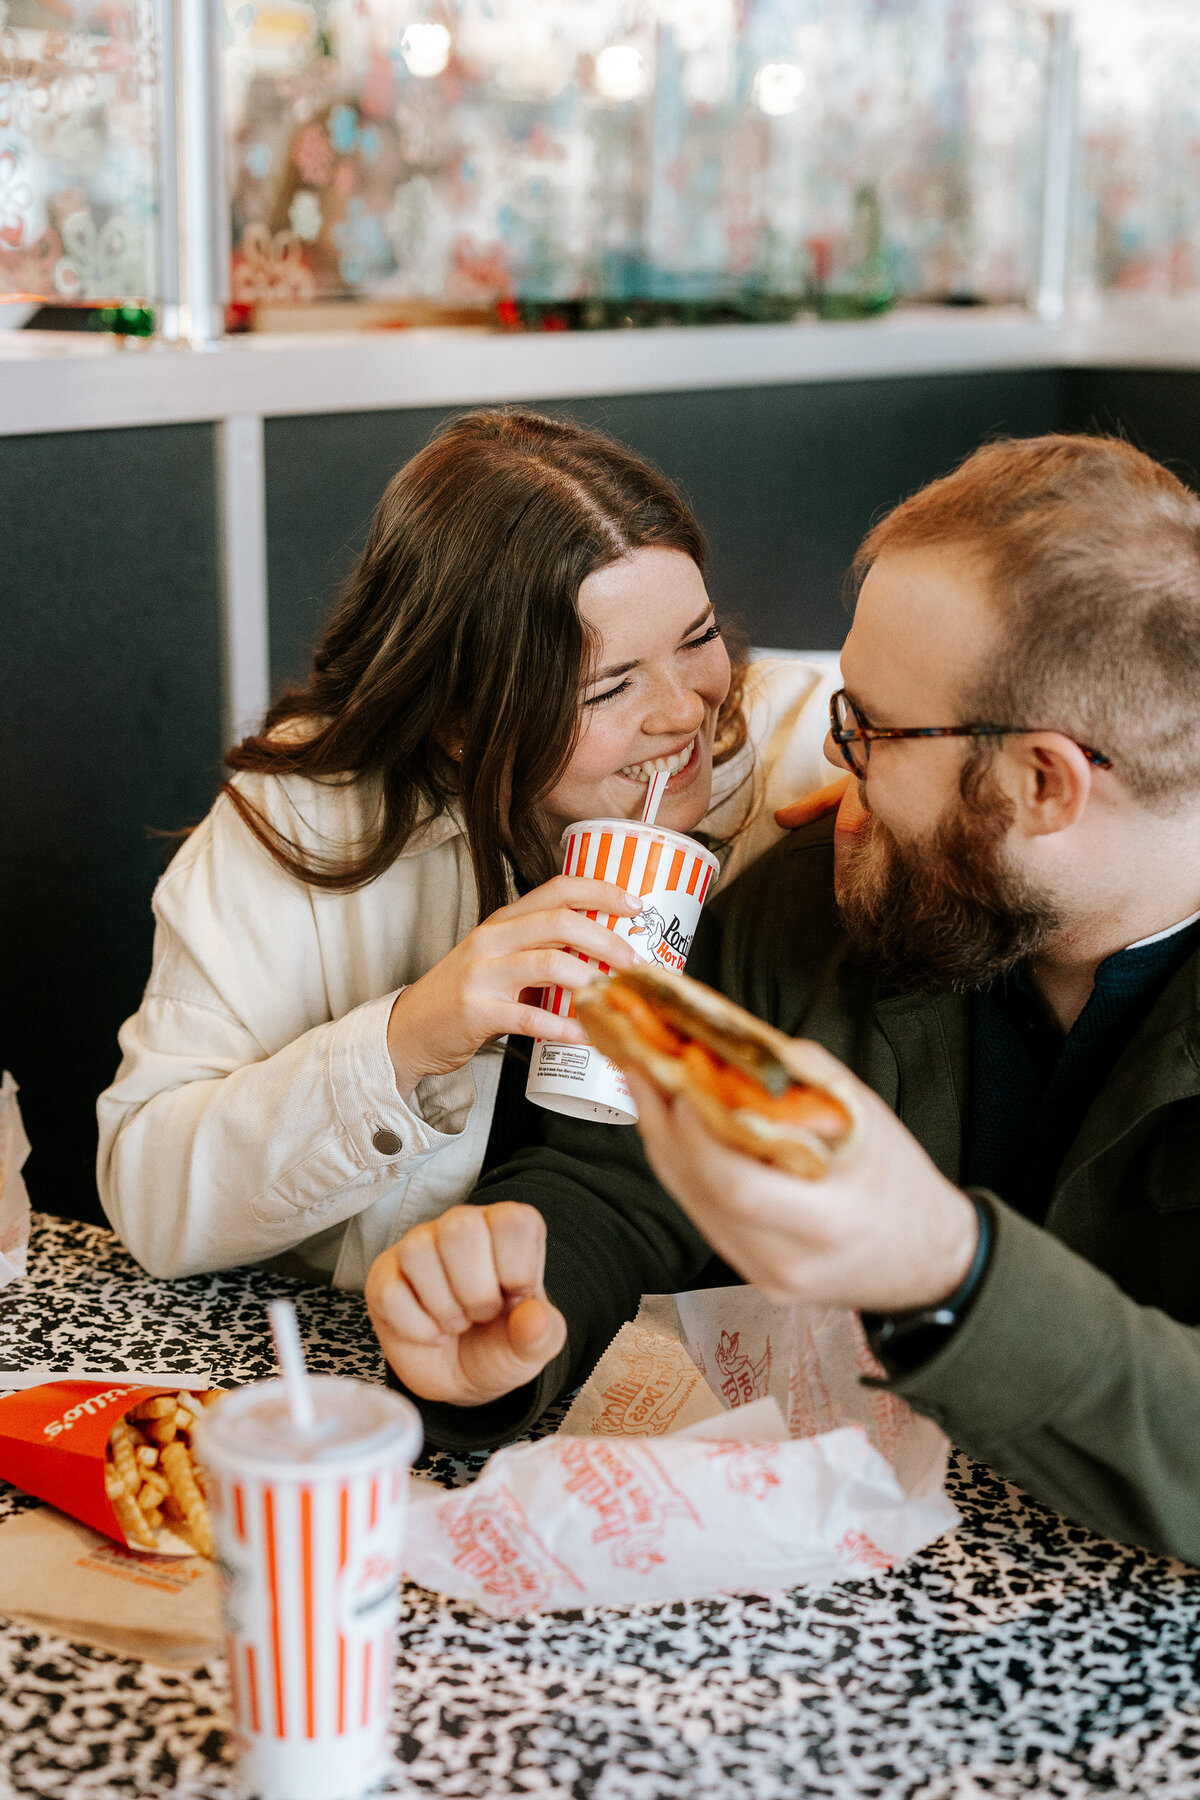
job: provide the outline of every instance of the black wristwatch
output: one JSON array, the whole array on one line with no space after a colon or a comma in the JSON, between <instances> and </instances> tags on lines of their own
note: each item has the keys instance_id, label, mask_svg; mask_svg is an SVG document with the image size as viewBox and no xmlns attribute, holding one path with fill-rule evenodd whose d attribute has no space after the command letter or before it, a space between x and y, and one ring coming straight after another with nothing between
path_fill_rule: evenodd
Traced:
<instances>
[{"instance_id":1,"label":"black wristwatch","mask_svg":"<svg viewBox=\"0 0 1200 1800\"><path fill-rule=\"evenodd\" d=\"M954 1292L939 1304L913 1312L893 1314L862 1313L863 1324L872 1352L892 1377L911 1374L943 1347L970 1310L987 1270L996 1233L992 1197L980 1191L968 1190L967 1195L976 1209L979 1227L976 1250L967 1274Z\"/></svg>"}]
</instances>

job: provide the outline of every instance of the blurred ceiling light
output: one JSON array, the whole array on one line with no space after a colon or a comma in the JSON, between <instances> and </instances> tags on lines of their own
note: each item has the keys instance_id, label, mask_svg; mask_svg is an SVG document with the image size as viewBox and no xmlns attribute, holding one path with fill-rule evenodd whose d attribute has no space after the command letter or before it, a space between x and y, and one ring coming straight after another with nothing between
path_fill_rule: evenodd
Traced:
<instances>
[{"instance_id":1,"label":"blurred ceiling light","mask_svg":"<svg viewBox=\"0 0 1200 1800\"><path fill-rule=\"evenodd\" d=\"M699 51L685 57L681 81L683 96L690 106L719 106L728 99L732 86L733 69L732 58L721 49Z\"/></svg>"},{"instance_id":2,"label":"blurred ceiling light","mask_svg":"<svg viewBox=\"0 0 1200 1800\"><path fill-rule=\"evenodd\" d=\"M451 48L451 33L445 25L437 22L417 22L409 25L403 32L400 47L405 63L411 74L423 78L432 78L442 73L449 63Z\"/></svg>"},{"instance_id":3,"label":"blurred ceiling light","mask_svg":"<svg viewBox=\"0 0 1200 1800\"><path fill-rule=\"evenodd\" d=\"M763 114L774 117L784 116L797 111L805 83L804 73L798 64L788 61L775 61L762 64L756 75L753 87L753 99Z\"/></svg>"},{"instance_id":4,"label":"blurred ceiling light","mask_svg":"<svg viewBox=\"0 0 1200 1800\"><path fill-rule=\"evenodd\" d=\"M641 97L649 88L649 73L645 58L635 46L630 44L610 44L598 53L595 63L595 84L597 92L607 99L614 101L628 101Z\"/></svg>"}]
</instances>

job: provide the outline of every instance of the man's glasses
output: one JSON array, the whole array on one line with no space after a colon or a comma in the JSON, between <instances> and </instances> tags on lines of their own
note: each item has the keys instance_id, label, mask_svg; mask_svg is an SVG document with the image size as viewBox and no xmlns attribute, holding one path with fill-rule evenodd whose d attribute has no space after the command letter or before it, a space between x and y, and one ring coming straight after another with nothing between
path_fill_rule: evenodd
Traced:
<instances>
[{"instance_id":1,"label":"man's glasses","mask_svg":"<svg viewBox=\"0 0 1200 1800\"><path fill-rule=\"evenodd\" d=\"M920 738L977 737L1015 735L1046 728L1016 727L990 724L954 726L881 728L864 724L843 689L833 693L830 703L830 733L851 772L860 779L866 778L871 743L875 741ZM1098 768L1112 768L1111 759L1103 753L1082 744L1077 745L1088 761Z\"/></svg>"}]
</instances>

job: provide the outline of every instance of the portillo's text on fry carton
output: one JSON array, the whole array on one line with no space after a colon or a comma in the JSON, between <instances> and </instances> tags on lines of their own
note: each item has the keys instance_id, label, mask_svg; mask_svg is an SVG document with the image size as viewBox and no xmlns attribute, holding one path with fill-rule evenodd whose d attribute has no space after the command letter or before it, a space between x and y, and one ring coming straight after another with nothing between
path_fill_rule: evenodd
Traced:
<instances>
[{"instance_id":1,"label":"portillo's text on fry carton","mask_svg":"<svg viewBox=\"0 0 1200 1800\"><path fill-rule=\"evenodd\" d=\"M182 1383L141 1385L116 1376L106 1380L64 1378L15 1392L0 1400L0 1477L122 1544L137 1548L122 1523L108 1489L112 1479L108 1453L113 1427L145 1403L180 1393ZM197 1546L167 1529L139 1545L165 1555L194 1555Z\"/></svg>"}]
</instances>

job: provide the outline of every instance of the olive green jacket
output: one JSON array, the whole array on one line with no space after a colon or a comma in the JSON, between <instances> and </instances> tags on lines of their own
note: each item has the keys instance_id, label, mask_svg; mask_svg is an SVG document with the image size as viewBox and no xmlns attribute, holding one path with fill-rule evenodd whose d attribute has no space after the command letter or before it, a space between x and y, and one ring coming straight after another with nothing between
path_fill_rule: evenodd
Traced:
<instances>
[{"instance_id":1,"label":"olive green jacket","mask_svg":"<svg viewBox=\"0 0 1200 1800\"><path fill-rule=\"evenodd\" d=\"M1058 1173L1045 1230L997 1202L998 1230L988 1273L968 1316L942 1350L894 1387L968 1451L1052 1506L1101 1533L1200 1563L1200 1119L1200 960L1197 953L1175 975L1112 1069ZM831 827L825 822L786 839L717 899L699 934L688 969L785 1031L824 1043L887 1101L951 1180L959 1179L967 1073L968 999L888 992L850 951L833 901ZM511 1198L538 1206L548 1223L547 1290L569 1321L568 1347L533 1385L493 1407L424 1407L431 1440L461 1446L499 1441L524 1429L559 1392L582 1379L644 1292L674 1291L713 1280L708 1247L650 1175L635 1131L548 1118L545 1141L489 1175L472 1196L480 1204Z\"/></svg>"}]
</instances>

